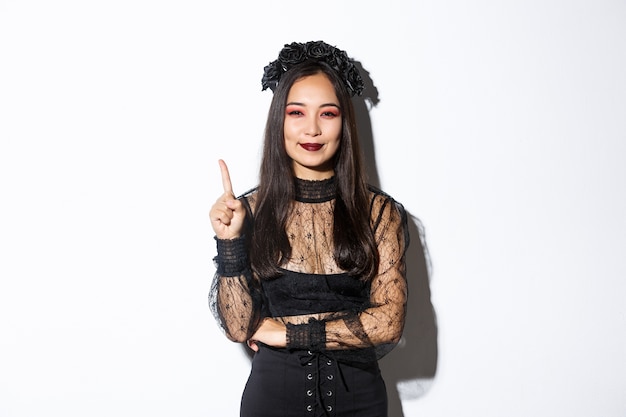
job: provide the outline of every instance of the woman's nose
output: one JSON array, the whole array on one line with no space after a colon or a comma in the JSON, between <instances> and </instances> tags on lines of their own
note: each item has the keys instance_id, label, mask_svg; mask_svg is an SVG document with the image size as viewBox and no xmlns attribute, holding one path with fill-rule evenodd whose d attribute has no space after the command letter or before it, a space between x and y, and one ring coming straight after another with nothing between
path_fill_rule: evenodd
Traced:
<instances>
[{"instance_id":1,"label":"woman's nose","mask_svg":"<svg viewBox=\"0 0 626 417\"><path fill-rule=\"evenodd\" d=\"M321 134L321 129L318 122L317 118L311 118L310 120L309 118L306 128L306 134L310 136L317 136Z\"/></svg>"}]
</instances>

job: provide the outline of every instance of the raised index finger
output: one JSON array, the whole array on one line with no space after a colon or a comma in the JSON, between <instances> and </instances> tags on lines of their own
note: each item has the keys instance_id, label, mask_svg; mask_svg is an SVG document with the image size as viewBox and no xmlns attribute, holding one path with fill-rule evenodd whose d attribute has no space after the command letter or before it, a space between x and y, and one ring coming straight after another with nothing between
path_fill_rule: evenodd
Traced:
<instances>
[{"instance_id":1,"label":"raised index finger","mask_svg":"<svg viewBox=\"0 0 626 417\"><path fill-rule=\"evenodd\" d=\"M232 195L234 195L231 182L229 173L228 168L226 164L221 158L218 162L219 162L221 172L222 182L224 190L225 193L229 193Z\"/></svg>"}]
</instances>

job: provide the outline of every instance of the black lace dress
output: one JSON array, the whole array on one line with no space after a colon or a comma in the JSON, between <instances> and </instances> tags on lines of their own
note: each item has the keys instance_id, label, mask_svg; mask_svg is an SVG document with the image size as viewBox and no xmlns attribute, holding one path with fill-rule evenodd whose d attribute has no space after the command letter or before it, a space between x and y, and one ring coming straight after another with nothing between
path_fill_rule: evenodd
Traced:
<instances>
[{"instance_id":1,"label":"black lace dress","mask_svg":"<svg viewBox=\"0 0 626 417\"><path fill-rule=\"evenodd\" d=\"M264 316L276 318L287 325L287 348L277 348L261 345L253 360L251 373L242 397L241 417L266 416L332 416L385 417L387 404L385 386L379 371L377 360L394 348L402 334L406 311L407 287L404 255L409 242L405 211L402 206L380 190L370 187L370 206L362 208L369 211L380 259L377 276L371 282L364 282L339 269L334 260L332 235L335 183L332 179L321 181L296 180L296 197L286 231L293 249L291 257L281 268L284 274L274 279L255 279L251 271L244 238L217 241L216 272L209 295L210 307L226 336L233 341L244 342L253 334ZM256 195L254 190L241 197L251 220L254 212Z\"/></svg>"}]
</instances>

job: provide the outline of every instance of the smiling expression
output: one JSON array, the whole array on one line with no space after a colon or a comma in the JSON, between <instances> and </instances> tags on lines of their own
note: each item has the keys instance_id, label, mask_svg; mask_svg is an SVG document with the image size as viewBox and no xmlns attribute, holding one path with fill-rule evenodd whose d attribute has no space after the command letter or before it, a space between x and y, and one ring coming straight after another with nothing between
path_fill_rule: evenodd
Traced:
<instances>
[{"instance_id":1,"label":"smiling expression","mask_svg":"<svg viewBox=\"0 0 626 417\"><path fill-rule=\"evenodd\" d=\"M342 116L340 106L333 86L325 74L319 73L298 80L292 85L287 98L284 126L284 136L286 152L292 160L294 173L298 178L312 180L320 180L329 178L334 175L333 164L333 158L339 148L342 131Z\"/></svg>"}]
</instances>

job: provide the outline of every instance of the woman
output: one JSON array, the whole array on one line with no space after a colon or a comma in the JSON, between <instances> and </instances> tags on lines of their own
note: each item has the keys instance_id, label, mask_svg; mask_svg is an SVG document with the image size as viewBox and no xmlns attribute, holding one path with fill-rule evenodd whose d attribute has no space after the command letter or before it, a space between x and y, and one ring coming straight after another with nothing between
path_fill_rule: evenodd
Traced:
<instances>
[{"instance_id":1,"label":"woman","mask_svg":"<svg viewBox=\"0 0 626 417\"><path fill-rule=\"evenodd\" d=\"M362 92L363 82L353 62L345 52L320 41L285 45L277 60L264 67L263 89L270 88L274 93L268 116L258 187L238 198L234 197L226 163L220 161L224 193L211 208L210 215L217 242L216 273L210 292L210 307L227 337L235 342L246 342L255 351L251 373L242 397L241 416L338 416L379 417L387 415L386 389L376 361L397 344L402 334L406 309L407 288L404 257L408 242L406 215L402 206L385 193L366 184L351 97Z\"/></svg>"}]
</instances>

